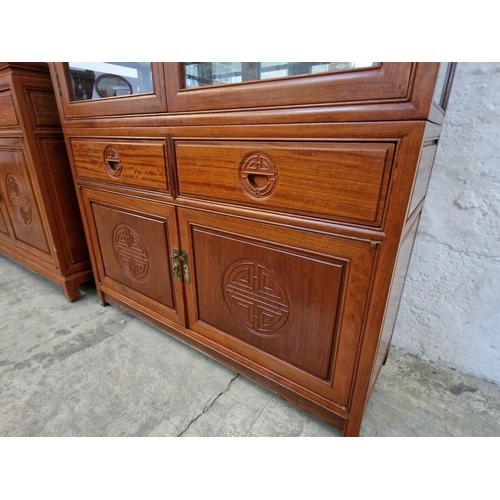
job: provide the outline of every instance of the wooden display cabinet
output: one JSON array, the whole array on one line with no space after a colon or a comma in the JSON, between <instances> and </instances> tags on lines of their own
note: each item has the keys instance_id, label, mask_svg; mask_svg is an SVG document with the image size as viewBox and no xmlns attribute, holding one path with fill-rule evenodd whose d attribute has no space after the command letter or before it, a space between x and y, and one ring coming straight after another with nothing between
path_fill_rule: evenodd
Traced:
<instances>
[{"instance_id":1,"label":"wooden display cabinet","mask_svg":"<svg viewBox=\"0 0 500 500\"><path fill-rule=\"evenodd\" d=\"M93 279L89 257L69 163L47 64L37 63L0 63L0 252L18 263L60 285L67 299L72 302L80 297L79 284Z\"/></svg>"},{"instance_id":2,"label":"wooden display cabinet","mask_svg":"<svg viewBox=\"0 0 500 500\"><path fill-rule=\"evenodd\" d=\"M52 79L60 88L57 99L87 237L100 300L129 311L267 387L350 436L358 435L365 408L387 352L442 124L454 70L452 63L150 63L123 63L50 63ZM106 90L94 88L87 81L109 82ZM129 78L126 85L115 88L110 84Z\"/></svg>"}]
</instances>

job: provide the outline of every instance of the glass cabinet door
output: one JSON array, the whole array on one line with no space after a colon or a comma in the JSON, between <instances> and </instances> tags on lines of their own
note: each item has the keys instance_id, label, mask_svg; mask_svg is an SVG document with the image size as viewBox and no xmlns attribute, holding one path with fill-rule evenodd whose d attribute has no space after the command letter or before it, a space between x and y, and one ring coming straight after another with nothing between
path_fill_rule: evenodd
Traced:
<instances>
[{"instance_id":1,"label":"glass cabinet door","mask_svg":"<svg viewBox=\"0 0 500 500\"><path fill-rule=\"evenodd\" d=\"M409 90L413 63L343 62L185 62L183 63L166 63L167 97L169 111L201 111L268 107L277 106L302 106L324 104L357 103L406 99Z\"/></svg>"},{"instance_id":2,"label":"glass cabinet door","mask_svg":"<svg viewBox=\"0 0 500 500\"><path fill-rule=\"evenodd\" d=\"M374 67L378 63L372 62L187 62L183 63L184 71L184 88L246 82L251 81L330 72L348 71L353 69Z\"/></svg>"},{"instance_id":3,"label":"glass cabinet door","mask_svg":"<svg viewBox=\"0 0 500 500\"><path fill-rule=\"evenodd\" d=\"M123 63L99 62L68 62L68 66L70 81L71 101L75 101L144 94L153 94L153 89L151 63L143 62L127 62Z\"/></svg>"},{"instance_id":4,"label":"glass cabinet door","mask_svg":"<svg viewBox=\"0 0 500 500\"><path fill-rule=\"evenodd\" d=\"M71 118L97 116L105 116L166 111L166 107L164 74L160 64L148 62L67 62L53 64L60 88L65 116Z\"/></svg>"}]
</instances>

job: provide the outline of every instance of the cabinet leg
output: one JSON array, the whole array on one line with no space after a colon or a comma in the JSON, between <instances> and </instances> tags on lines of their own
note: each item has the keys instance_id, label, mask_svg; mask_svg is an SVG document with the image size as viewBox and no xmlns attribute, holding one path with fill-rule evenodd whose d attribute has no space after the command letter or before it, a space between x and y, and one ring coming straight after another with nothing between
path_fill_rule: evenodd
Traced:
<instances>
[{"instance_id":1,"label":"cabinet leg","mask_svg":"<svg viewBox=\"0 0 500 500\"><path fill-rule=\"evenodd\" d=\"M343 433L345 437L358 437L360 433L361 426L362 420L361 418L352 418L352 417L347 420L344 430L344 433Z\"/></svg>"},{"instance_id":2,"label":"cabinet leg","mask_svg":"<svg viewBox=\"0 0 500 500\"><path fill-rule=\"evenodd\" d=\"M74 302L80 299L81 298L81 294L78 288L78 284L75 282L71 282L70 281L63 283L61 286L64 294L66 298L69 302Z\"/></svg>"},{"instance_id":3,"label":"cabinet leg","mask_svg":"<svg viewBox=\"0 0 500 500\"><path fill-rule=\"evenodd\" d=\"M101 291L99 287L97 287L97 292L98 298L100 305L104 307L108 305L108 304L105 299L104 296L103 292Z\"/></svg>"}]
</instances>

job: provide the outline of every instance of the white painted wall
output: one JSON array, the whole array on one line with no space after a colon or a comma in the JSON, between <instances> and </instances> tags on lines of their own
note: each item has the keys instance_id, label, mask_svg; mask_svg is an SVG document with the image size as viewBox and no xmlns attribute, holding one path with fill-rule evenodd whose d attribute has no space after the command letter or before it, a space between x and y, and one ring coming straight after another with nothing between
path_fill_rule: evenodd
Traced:
<instances>
[{"instance_id":1,"label":"white painted wall","mask_svg":"<svg viewBox=\"0 0 500 500\"><path fill-rule=\"evenodd\" d=\"M500 384L500 63L459 63L429 187L427 198L414 249L393 338L393 344L421 357Z\"/></svg>"}]
</instances>

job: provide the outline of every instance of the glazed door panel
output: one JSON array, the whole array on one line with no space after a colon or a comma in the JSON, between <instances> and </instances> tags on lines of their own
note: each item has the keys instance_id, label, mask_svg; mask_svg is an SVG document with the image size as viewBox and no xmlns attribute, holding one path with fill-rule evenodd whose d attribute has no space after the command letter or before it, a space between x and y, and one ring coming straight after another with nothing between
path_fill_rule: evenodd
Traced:
<instances>
[{"instance_id":1,"label":"glazed door panel","mask_svg":"<svg viewBox=\"0 0 500 500\"><path fill-rule=\"evenodd\" d=\"M0 144L0 190L3 194L5 204L13 229L15 239L37 249L49 254L49 249L30 181L24 157L23 151L19 149L3 149Z\"/></svg>"},{"instance_id":2,"label":"glazed door panel","mask_svg":"<svg viewBox=\"0 0 500 500\"><path fill-rule=\"evenodd\" d=\"M51 63L51 70L54 80L58 82L65 118L79 118L99 116L126 115L136 113L166 112L166 98L164 93L165 83L161 63L64 63ZM123 83L124 87L117 82L113 83L109 78L119 78ZM107 79L107 88L100 88L100 83L104 83L103 76ZM128 83L136 81L138 85ZM116 92L107 92L113 88Z\"/></svg>"},{"instance_id":3,"label":"glazed door panel","mask_svg":"<svg viewBox=\"0 0 500 500\"><path fill-rule=\"evenodd\" d=\"M122 298L127 297L133 300L134 305L147 308L149 313L157 313L182 324L182 284L173 280L170 266L172 250L178 246L174 207L141 200L140 207L136 199L88 190L83 190L88 220L90 221L100 285L102 290Z\"/></svg>"},{"instance_id":4,"label":"glazed door panel","mask_svg":"<svg viewBox=\"0 0 500 500\"><path fill-rule=\"evenodd\" d=\"M411 79L412 63L367 63L368 67L338 72L330 72L243 82L204 86L190 86L188 72L184 65L196 63L173 63L165 63L167 100L169 111L199 111L237 109L276 106L289 106L346 103L344 102L360 103L368 101L380 101L401 100L407 97Z\"/></svg>"},{"instance_id":5,"label":"glazed door panel","mask_svg":"<svg viewBox=\"0 0 500 500\"><path fill-rule=\"evenodd\" d=\"M365 242L349 242L336 237L310 234L299 230L275 228L265 224L245 221L186 209L178 209L182 248L187 252L191 282L185 285L188 311L188 325L190 329L248 359L260 367L299 382L338 403L347 406L348 396L362 325L362 317L358 311L364 309L376 250Z\"/></svg>"}]
</instances>

